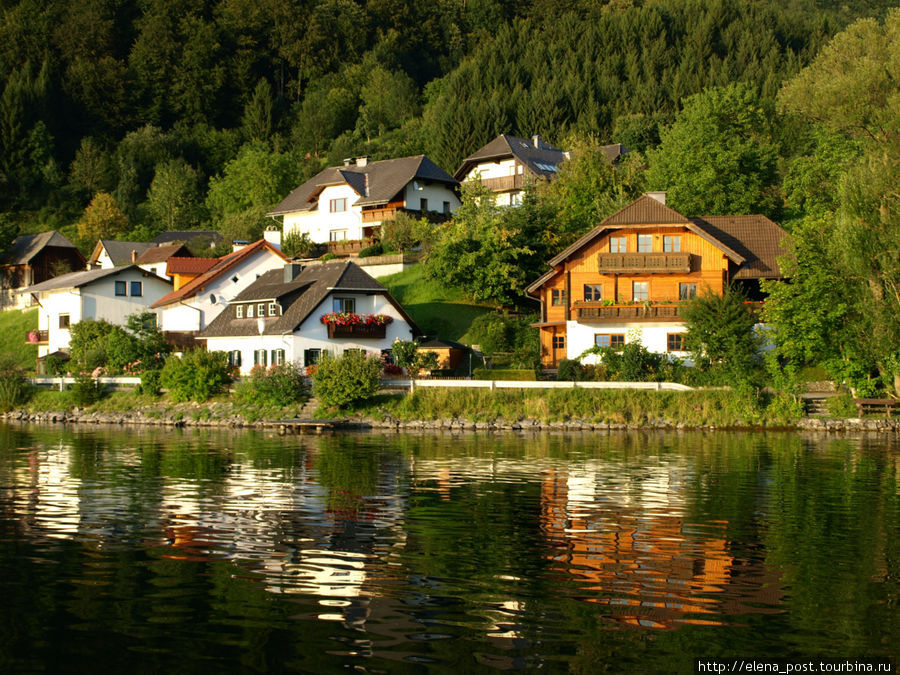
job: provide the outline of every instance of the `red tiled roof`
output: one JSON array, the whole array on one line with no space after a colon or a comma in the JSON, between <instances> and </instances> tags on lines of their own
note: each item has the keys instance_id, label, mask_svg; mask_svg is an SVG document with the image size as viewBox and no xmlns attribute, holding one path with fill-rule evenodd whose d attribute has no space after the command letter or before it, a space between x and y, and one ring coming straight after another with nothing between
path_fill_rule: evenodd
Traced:
<instances>
[{"instance_id":1,"label":"red tiled roof","mask_svg":"<svg viewBox=\"0 0 900 675\"><path fill-rule=\"evenodd\" d=\"M180 257L170 257L167 261L167 274L170 275L174 274L199 275L206 272L219 262L219 258Z\"/></svg>"},{"instance_id":2,"label":"red tiled roof","mask_svg":"<svg viewBox=\"0 0 900 675\"><path fill-rule=\"evenodd\" d=\"M174 303L187 298L192 297L202 290L207 284L224 274L257 252L267 249L273 252L287 262L287 258L264 239L262 239L217 259L215 265L199 276L191 280L179 289L168 294L151 306L155 308Z\"/></svg>"}]
</instances>

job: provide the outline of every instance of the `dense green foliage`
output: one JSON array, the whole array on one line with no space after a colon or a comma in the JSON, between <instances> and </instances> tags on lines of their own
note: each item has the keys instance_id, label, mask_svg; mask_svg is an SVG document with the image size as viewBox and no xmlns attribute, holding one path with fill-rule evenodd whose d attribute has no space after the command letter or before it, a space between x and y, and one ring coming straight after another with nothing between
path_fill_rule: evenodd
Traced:
<instances>
[{"instance_id":1,"label":"dense green foliage","mask_svg":"<svg viewBox=\"0 0 900 675\"><path fill-rule=\"evenodd\" d=\"M304 401L309 397L303 368L293 363L280 364L274 364L267 369L261 366L254 367L249 376L242 378L236 389L236 397L241 403L263 406L283 407Z\"/></svg>"},{"instance_id":2,"label":"dense green foliage","mask_svg":"<svg viewBox=\"0 0 900 675\"><path fill-rule=\"evenodd\" d=\"M155 323L155 315L146 312L129 316L124 327L111 324L104 320L85 320L73 324L70 329L70 354L74 368L83 371L92 371L97 368L104 368L109 374L136 373L161 368L166 354L170 351Z\"/></svg>"},{"instance_id":3,"label":"dense green foliage","mask_svg":"<svg viewBox=\"0 0 900 675\"><path fill-rule=\"evenodd\" d=\"M26 380L24 371L13 355L3 355L0 359L0 412L8 411L27 400L30 388Z\"/></svg>"},{"instance_id":4,"label":"dense green foliage","mask_svg":"<svg viewBox=\"0 0 900 675\"><path fill-rule=\"evenodd\" d=\"M472 379L477 380L519 381L536 381L538 377L534 369L487 369L479 368L473 370Z\"/></svg>"},{"instance_id":5,"label":"dense green foliage","mask_svg":"<svg viewBox=\"0 0 900 675\"><path fill-rule=\"evenodd\" d=\"M326 353L319 363L313 376L313 391L320 404L325 407L346 407L356 402L366 400L374 396L378 389L383 367L382 359L366 355L360 351L347 351L338 357Z\"/></svg>"},{"instance_id":6,"label":"dense green foliage","mask_svg":"<svg viewBox=\"0 0 900 675\"><path fill-rule=\"evenodd\" d=\"M230 381L227 354L224 352L196 349L181 356L172 355L167 358L161 374L161 386L168 391L169 398L175 402L192 400L197 401L205 401L226 387Z\"/></svg>"}]
</instances>

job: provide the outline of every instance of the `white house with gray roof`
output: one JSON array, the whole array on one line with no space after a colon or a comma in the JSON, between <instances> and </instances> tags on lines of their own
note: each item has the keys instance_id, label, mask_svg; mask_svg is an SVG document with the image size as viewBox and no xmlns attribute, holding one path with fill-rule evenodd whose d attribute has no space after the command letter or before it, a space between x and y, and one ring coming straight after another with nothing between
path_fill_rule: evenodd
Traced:
<instances>
[{"instance_id":1,"label":"white house with gray roof","mask_svg":"<svg viewBox=\"0 0 900 675\"><path fill-rule=\"evenodd\" d=\"M75 272L59 276L19 291L36 297L39 305L37 330L28 334L28 341L38 345L38 358L54 352L68 350L70 337L70 326L84 320L104 320L117 325L124 325L128 316L150 310L150 306L171 291L172 283L135 265L121 267Z\"/></svg>"},{"instance_id":2,"label":"white house with gray roof","mask_svg":"<svg viewBox=\"0 0 900 675\"><path fill-rule=\"evenodd\" d=\"M334 262L305 265L289 263L282 269L266 272L230 302L228 306L197 338L206 342L208 350L229 352L231 362L245 375L256 365L268 366L289 361L305 367L317 363L324 351L337 355L349 350L360 350L376 356L390 349L395 340L410 340L420 332L414 322L384 287L353 262ZM355 325L322 322L335 312L343 315L344 321L353 314L359 319Z\"/></svg>"},{"instance_id":3,"label":"white house with gray roof","mask_svg":"<svg viewBox=\"0 0 900 675\"><path fill-rule=\"evenodd\" d=\"M455 213L461 203L456 191L459 183L424 155L377 161L363 157L345 161L343 166L327 168L291 192L268 216L282 221L284 236L295 232L308 235L314 243L324 244L367 239L376 235L382 222L393 218L398 211L406 211L415 216L439 219Z\"/></svg>"}]
</instances>

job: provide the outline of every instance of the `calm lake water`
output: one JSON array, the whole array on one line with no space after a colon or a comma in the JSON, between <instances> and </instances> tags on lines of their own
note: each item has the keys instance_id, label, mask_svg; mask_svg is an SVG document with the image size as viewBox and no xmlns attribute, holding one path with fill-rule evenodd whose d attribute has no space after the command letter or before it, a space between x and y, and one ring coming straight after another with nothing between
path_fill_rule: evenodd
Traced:
<instances>
[{"instance_id":1,"label":"calm lake water","mask_svg":"<svg viewBox=\"0 0 900 675\"><path fill-rule=\"evenodd\" d=\"M695 657L832 658L896 657L900 640L900 444L895 437L831 438L784 433L644 433L581 435L361 435L281 437L253 432L0 427L0 672L421 672L427 670L482 672L513 669L582 672L692 672Z\"/></svg>"}]
</instances>

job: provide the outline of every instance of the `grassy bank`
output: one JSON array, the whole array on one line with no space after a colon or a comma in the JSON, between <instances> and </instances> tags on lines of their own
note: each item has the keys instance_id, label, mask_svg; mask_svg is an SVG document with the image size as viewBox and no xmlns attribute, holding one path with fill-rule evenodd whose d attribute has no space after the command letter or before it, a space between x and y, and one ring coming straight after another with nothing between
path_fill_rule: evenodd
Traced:
<instances>
[{"instance_id":1,"label":"grassy bank","mask_svg":"<svg viewBox=\"0 0 900 675\"><path fill-rule=\"evenodd\" d=\"M27 371L34 371L36 366L37 346L26 342L27 333L31 330L36 330L38 326L38 311L36 308L27 310L11 310L0 312L0 342L3 346L3 351L13 357L18 365Z\"/></svg>"},{"instance_id":2,"label":"grassy bank","mask_svg":"<svg viewBox=\"0 0 900 675\"><path fill-rule=\"evenodd\" d=\"M721 426L791 425L799 419L799 415L783 411L783 407L769 398L749 392L719 391L662 392L639 390L599 390L577 389L520 390L451 389L447 390L421 389L412 394L384 394L353 410L356 415L379 419L387 416L404 421L458 418L476 422L489 422L501 418L505 420L535 419L545 423L578 420L593 423L646 424L663 420L693 426Z\"/></svg>"}]
</instances>

